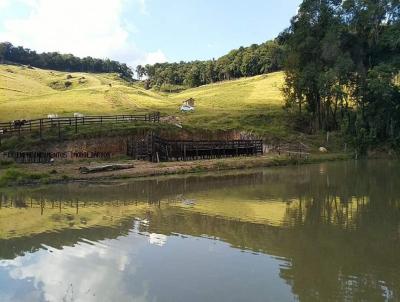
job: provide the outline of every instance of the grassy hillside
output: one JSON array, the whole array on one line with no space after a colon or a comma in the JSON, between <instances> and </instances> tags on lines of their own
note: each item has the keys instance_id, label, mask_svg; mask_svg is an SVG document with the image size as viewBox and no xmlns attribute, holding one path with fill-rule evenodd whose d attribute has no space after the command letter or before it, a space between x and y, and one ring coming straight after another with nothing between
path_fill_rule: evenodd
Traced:
<instances>
[{"instance_id":1,"label":"grassy hillside","mask_svg":"<svg viewBox=\"0 0 400 302\"><path fill-rule=\"evenodd\" d=\"M56 113L60 115L71 115L75 112L80 112L86 114L107 114L130 113L157 110L165 114L177 116L186 127L216 130L241 129L265 134L286 135L289 131L284 121L284 113L282 109L282 96L280 91L283 81L283 73L276 73L214 84L186 90L182 92L169 94L146 90L139 85L127 83L121 80L114 74L101 74L71 73L37 69L31 69L26 67L6 65L0 65L0 120L27 119L43 117L50 113ZM196 100L196 113L183 114L179 112L179 107L185 99L192 97Z\"/></svg>"}]
</instances>

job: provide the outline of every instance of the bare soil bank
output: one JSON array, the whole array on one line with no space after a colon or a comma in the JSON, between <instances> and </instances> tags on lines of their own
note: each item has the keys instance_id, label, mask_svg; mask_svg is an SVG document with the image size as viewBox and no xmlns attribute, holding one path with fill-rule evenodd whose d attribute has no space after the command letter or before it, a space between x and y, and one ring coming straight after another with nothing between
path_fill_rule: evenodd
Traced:
<instances>
[{"instance_id":1,"label":"bare soil bank","mask_svg":"<svg viewBox=\"0 0 400 302\"><path fill-rule=\"evenodd\" d=\"M33 178L10 180L2 185L30 185L44 183L55 183L77 181L87 181L92 182L144 177L165 175L195 173L201 172L229 170L279 166L314 163L328 161L343 160L350 159L352 155L341 153L332 153L330 154L312 154L307 158L292 158L286 155L270 154L257 157L247 157L216 159L196 161L173 162L153 163L144 161L120 160L113 160L112 162L83 160L81 161L73 161L57 162L53 165L43 164L20 164L7 168L2 168L0 172L0 177L9 169L15 169L27 175L34 173L46 176L39 179L32 180ZM81 174L78 169L84 166L89 167L106 164L107 163L129 163L135 166L131 169L96 173L92 174Z\"/></svg>"}]
</instances>

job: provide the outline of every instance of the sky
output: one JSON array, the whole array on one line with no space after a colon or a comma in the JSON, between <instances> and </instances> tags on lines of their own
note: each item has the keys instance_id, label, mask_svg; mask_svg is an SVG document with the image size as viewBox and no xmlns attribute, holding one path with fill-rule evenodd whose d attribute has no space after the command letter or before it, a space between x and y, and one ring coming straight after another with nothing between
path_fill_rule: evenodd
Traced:
<instances>
[{"instance_id":1,"label":"sky","mask_svg":"<svg viewBox=\"0 0 400 302\"><path fill-rule=\"evenodd\" d=\"M56 51L63 53L71 53L79 57L90 56L98 58L108 58L120 61L132 66L139 64L153 64L157 62L174 62L217 58L236 48L266 41L274 38L289 25L291 17L295 15L301 0L67 0L0 0L0 43L5 41L41 52Z\"/></svg>"}]
</instances>

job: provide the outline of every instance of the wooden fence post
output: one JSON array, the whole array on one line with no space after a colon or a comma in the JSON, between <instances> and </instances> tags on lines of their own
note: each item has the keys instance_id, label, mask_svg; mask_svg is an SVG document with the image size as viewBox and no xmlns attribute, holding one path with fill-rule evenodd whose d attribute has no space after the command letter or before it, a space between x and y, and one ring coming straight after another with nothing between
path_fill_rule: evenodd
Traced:
<instances>
[{"instance_id":1,"label":"wooden fence post","mask_svg":"<svg viewBox=\"0 0 400 302\"><path fill-rule=\"evenodd\" d=\"M58 135L59 141L61 138L61 131L60 124L60 120L58 120Z\"/></svg>"},{"instance_id":2,"label":"wooden fence post","mask_svg":"<svg viewBox=\"0 0 400 302\"><path fill-rule=\"evenodd\" d=\"M39 125L40 139L42 139L42 127L43 121L41 118L39 121Z\"/></svg>"}]
</instances>

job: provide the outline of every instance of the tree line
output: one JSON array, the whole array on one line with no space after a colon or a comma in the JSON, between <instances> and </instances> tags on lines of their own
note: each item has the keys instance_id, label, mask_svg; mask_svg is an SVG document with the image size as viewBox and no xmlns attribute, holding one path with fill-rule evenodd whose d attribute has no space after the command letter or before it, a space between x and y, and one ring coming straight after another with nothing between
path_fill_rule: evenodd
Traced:
<instances>
[{"instance_id":1,"label":"tree line","mask_svg":"<svg viewBox=\"0 0 400 302\"><path fill-rule=\"evenodd\" d=\"M275 41L268 41L259 45L255 44L248 47L241 47L232 51L216 60L198 61L174 63L157 63L153 65L140 65L136 67L136 72L139 78L147 77L146 84L147 87L160 87L163 85L184 85L190 87L194 87L225 80L229 80L249 76L253 76L276 71L281 70L283 62L283 47Z\"/></svg>"},{"instance_id":2,"label":"tree line","mask_svg":"<svg viewBox=\"0 0 400 302\"><path fill-rule=\"evenodd\" d=\"M285 73L285 84L284 91L287 109L299 116L299 122L308 127L311 131L326 130L324 131L341 130L360 151L365 151L369 146L387 142L398 148L400 147L400 89L399 85L400 51L400 0L304 0L300 6L297 14L291 21L291 26L277 38L285 47L284 69Z\"/></svg>"},{"instance_id":3,"label":"tree line","mask_svg":"<svg viewBox=\"0 0 400 302\"><path fill-rule=\"evenodd\" d=\"M133 72L126 64L117 62L117 61L106 59L104 60L90 57L90 56L82 58L77 57L71 54L61 54L57 52L53 52L37 53L36 51L20 46L15 46L8 42L0 43L0 64L8 61L40 68L71 72L111 73L117 73L122 77L128 80L131 80L133 76Z\"/></svg>"}]
</instances>

